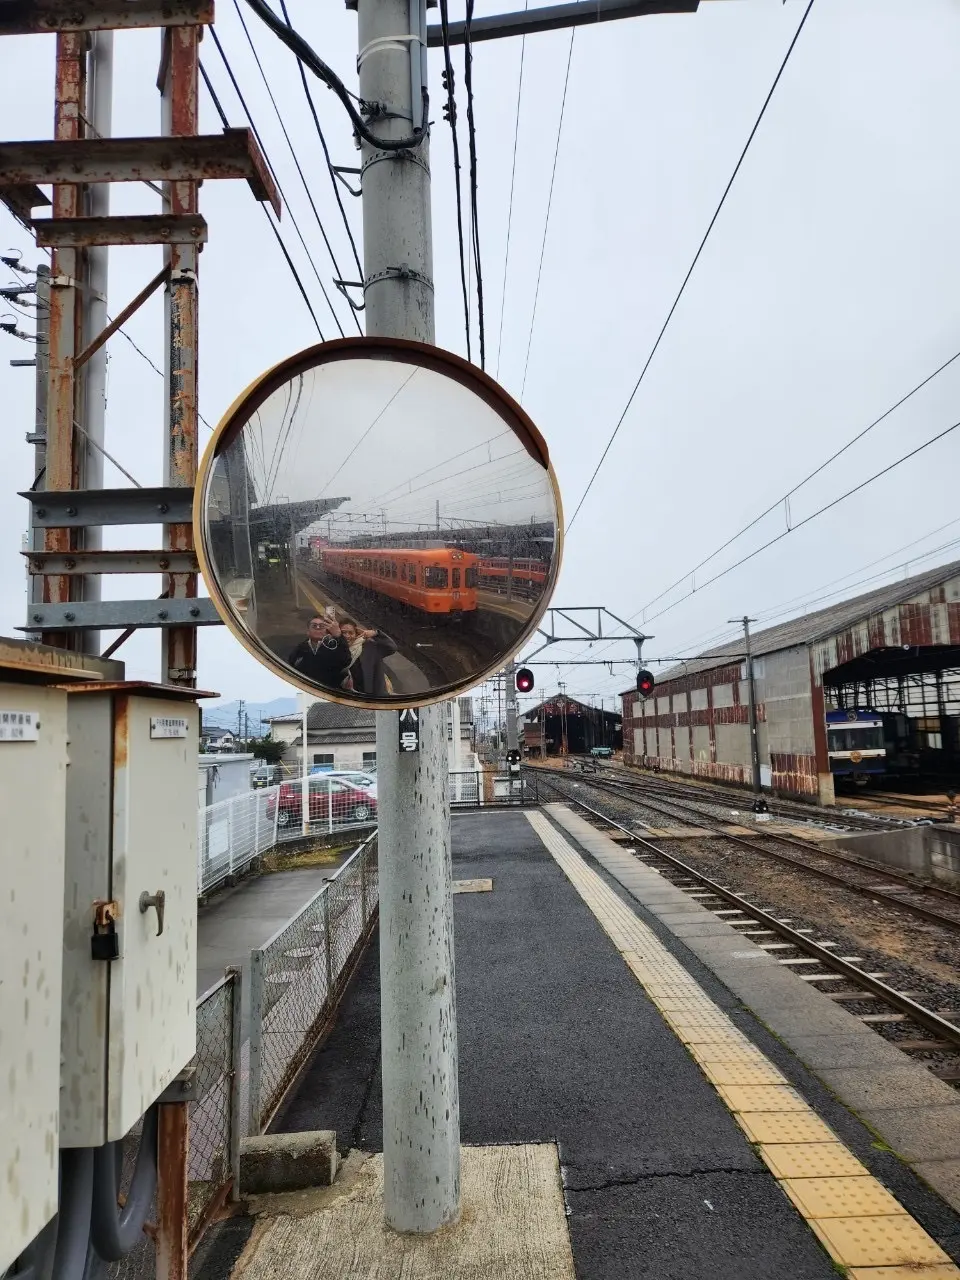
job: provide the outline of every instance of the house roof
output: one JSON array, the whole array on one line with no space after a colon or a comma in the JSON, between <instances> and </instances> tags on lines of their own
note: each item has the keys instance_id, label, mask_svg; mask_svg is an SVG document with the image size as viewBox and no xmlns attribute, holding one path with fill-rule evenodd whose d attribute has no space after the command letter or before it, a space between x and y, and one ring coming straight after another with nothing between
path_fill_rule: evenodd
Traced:
<instances>
[{"instance_id":1,"label":"house roof","mask_svg":"<svg viewBox=\"0 0 960 1280\"><path fill-rule=\"evenodd\" d=\"M599 716L601 708L591 706L566 695L557 695L545 699L534 707L523 713L522 720L535 720L543 707L555 704L564 699L568 707L575 707ZM603 708L603 714L605 718L612 718L618 721L622 719L621 712L615 708L611 709Z\"/></svg>"},{"instance_id":2,"label":"house roof","mask_svg":"<svg viewBox=\"0 0 960 1280\"><path fill-rule=\"evenodd\" d=\"M899 581L755 633L751 635L751 648L755 657L822 640L940 585L960 575L960 559ZM744 655L743 640L739 638L729 643L710 649L661 673L657 683L742 661ZM635 687L624 691L624 695L636 692Z\"/></svg>"}]
</instances>

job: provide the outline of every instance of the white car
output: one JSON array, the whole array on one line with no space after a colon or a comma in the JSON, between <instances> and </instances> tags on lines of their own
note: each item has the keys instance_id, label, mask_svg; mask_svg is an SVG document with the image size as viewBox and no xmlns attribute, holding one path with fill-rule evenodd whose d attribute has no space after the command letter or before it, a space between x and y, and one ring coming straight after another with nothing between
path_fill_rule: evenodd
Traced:
<instances>
[{"instance_id":1,"label":"white car","mask_svg":"<svg viewBox=\"0 0 960 1280\"><path fill-rule=\"evenodd\" d=\"M362 771L330 770L316 768L311 771L311 776L320 776L343 780L355 788L364 791L375 799L377 798L377 783L376 776Z\"/></svg>"}]
</instances>

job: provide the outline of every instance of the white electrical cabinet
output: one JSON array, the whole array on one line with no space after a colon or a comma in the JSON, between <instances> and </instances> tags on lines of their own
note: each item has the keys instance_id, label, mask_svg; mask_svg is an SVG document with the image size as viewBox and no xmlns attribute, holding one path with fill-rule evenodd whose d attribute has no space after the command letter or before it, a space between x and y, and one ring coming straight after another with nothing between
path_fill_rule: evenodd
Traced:
<instances>
[{"instance_id":1,"label":"white electrical cabinet","mask_svg":"<svg viewBox=\"0 0 960 1280\"><path fill-rule=\"evenodd\" d=\"M198 717L194 691L137 683L87 685L70 691L68 706L69 767L67 797L60 1144L65 1147L93 1146L122 1138L195 1055L197 840L196 777Z\"/></svg>"},{"instance_id":2,"label":"white electrical cabinet","mask_svg":"<svg viewBox=\"0 0 960 1280\"><path fill-rule=\"evenodd\" d=\"M58 1211L58 1117L60 1097L60 1023L62 940L59 918L64 876L67 693L44 686L44 672L24 669L20 675L0 667L0 982L0 1275Z\"/></svg>"}]
</instances>

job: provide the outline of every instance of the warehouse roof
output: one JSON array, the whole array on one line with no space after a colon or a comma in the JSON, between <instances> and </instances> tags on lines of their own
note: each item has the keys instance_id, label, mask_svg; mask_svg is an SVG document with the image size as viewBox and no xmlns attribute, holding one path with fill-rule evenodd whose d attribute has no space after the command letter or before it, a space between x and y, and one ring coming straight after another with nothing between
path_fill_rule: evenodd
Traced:
<instances>
[{"instance_id":1,"label":"warehouse roof","mask_svg":"<svg viewBox=\"0 0 960 1280\"><path fill-rule=\"evenodd\" d=\"M960 575L960 559L891 584L752 634L751 645L754 655L759 656L825 639L888 609L911 599ZM739 638L729 643L710 649L682 663L672 667L658 676L658 682L715 668L744 659L743 641Z\"/></svg>"}]
</instances>

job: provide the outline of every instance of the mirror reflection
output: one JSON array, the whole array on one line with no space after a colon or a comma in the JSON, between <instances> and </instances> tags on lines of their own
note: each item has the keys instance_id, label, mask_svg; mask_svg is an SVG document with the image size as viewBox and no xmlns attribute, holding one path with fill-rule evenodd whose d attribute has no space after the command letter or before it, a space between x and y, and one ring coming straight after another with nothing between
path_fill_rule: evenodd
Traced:
<instances>
[{"instance_id":1,"label":"mirror reflection","mask_svg":"<svg viewBox=\"0 0 960 1280\"><path fill-rule=\"evenodd\" d=\"M545 609L557 570L558 514L552 477L530 441L516 432L513 411L447 372L418 364L405 352L403 358L340 358L297 373L271 391L248 416L225 427L205 479L201 535L212 590L246 639L285 676L338 700L402 704L469 687L515 652Z\"/></svg>"}]
</instances>

